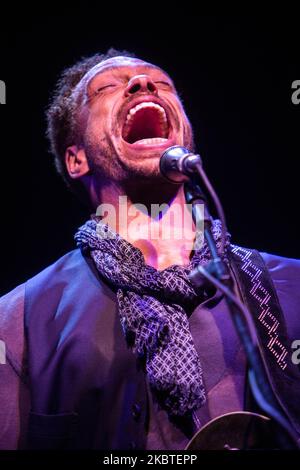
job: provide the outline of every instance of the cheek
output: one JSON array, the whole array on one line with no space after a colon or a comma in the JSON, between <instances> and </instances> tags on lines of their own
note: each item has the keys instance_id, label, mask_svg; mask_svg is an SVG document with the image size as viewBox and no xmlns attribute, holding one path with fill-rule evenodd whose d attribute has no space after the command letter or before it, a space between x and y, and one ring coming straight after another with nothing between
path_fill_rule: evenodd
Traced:
<instances>
[{"instance_id":1,"label":"cheek","mask_svg":"<svg viewBox=\"0 0 300 470\"><path fill-rule=\"evenodd\" d=\"M86 124L85 134L86 138L90 141L93 141L94 143L102 141L105 137L105 130L104 121L101 117L92 115L90 115L88 120Z\"/></svg>"},{"instance_id":2,"label":"cheek","mask_svg":"<svg viewBox=\"0 0 300 470\"><path fill-rule=\"evenodd\" d=\"M193 132L191 125L188 119L184 113L183 126L184 141L185 145L190 149L188 150L194 151Z\"/></svg>"},{"instance_id":3,"label":"cheek","mask_svg":"<svg viewBox=\"0 0 300 470\"><path fill-rule=\"evenodd\" d=\"M189 120L185 114L184 115L183 123L184 125L184 129L191 134L192 134L192 130L190 121Z\"/></svg>"},{"instance_id":4,"label":"cheek","mask_svg":"<svg viewBox=\"0 0 300 470\"><path fill-rule=\"evenodd\" d=\"M97 129L103 131L103 130L111 127L111 121L112 123L111 114L111 109L104 103L100 105L95 109L91 110L87 119L87 128L93 130L93 132Z\"/></svg>"},{"instance_id":5,"label":"cheek","mask_svg":"<svg viewBox=\"0 0 300 470\"><path fill-rule=\"evenodd\" d=\"M183 106L180 100L178 99L176 102L175 107L176 113L179 119L180 124L185 128L190 127L190 124L188 118L186 114Z\"/></svg>"}]
</instances>

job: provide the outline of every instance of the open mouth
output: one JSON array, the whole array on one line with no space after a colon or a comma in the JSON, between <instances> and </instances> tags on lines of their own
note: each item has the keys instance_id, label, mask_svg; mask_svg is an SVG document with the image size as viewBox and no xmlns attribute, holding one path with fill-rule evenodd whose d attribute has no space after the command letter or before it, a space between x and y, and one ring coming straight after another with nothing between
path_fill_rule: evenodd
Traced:
<instances>
[{"instance_id":1,"label":"open mouth","mask_svg":"<svg viewBox=\"0 0 300 470\"><path fill-rule=\"evenodd\" d=\"M167 117L164 108L158 104L153 102L143 102L130 109L127 115L124 127L123 128L122 136L125 141L130 144L157 145L167 141L169 134L169 126Z\"/></svg>"}]
</instances>

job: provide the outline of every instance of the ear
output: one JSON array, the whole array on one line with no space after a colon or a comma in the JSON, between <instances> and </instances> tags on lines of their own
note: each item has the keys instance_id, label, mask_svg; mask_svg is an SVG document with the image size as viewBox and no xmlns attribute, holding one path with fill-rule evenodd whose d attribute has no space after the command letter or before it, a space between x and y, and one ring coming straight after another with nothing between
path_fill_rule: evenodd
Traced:
<instances>
[{"instance_id":1,"label":"ear","mask_svg":"<svg viewBox=\"0 0 300 470\"><path fill-rule=\"evenodd\" d=\"M66 167L70 177L73 179L77 179L83 176L88 174L90 170L84 149L83 148L79 148L75 145L68 147L65 153L65 161Z\"/></svg>"}]
</instances>

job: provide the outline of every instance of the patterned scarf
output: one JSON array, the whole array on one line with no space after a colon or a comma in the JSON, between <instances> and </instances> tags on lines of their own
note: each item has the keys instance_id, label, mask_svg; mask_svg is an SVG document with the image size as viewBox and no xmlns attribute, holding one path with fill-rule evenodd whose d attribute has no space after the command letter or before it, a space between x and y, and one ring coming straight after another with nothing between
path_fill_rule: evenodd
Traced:
<instances>
[{"instance_id":1,"label":"patterned scarf","mask_svg":"<svg viewBox=\"0 0 300 470\"><path fill-rule=\"evenodd\" d=\"M76 243L81 249L89 251L101 276L116 289L120 320L127 343L136 355L144 363L149 383L161 405L170 415L182 416L195 410L205 403L206 397L203 381L201 364L193 342L189 327L188 317L199 303L205 299L205 292L201 295L196 293L189 281L188 274L197 264L206 264L210 258L209 249L204 241L200 250L195 250L192 259L187 267L174 265L160 271L146 264L143 255L140 250L132 245L110 229L106 224L90 220L78 230L75 236ZM212 232L218 247L220 247L221 227L220 221L214 220Z\"/></svg>"}]
</instances>

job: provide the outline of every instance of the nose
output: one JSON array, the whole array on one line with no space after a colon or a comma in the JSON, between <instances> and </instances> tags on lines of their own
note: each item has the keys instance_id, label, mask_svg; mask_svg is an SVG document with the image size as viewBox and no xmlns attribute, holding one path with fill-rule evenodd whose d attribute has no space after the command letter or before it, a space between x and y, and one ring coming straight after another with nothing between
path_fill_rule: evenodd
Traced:
<instances>
[{"instance_id":1,"label":"nose","mask_svg":"<svg viewBox=\"0 0 300 470\"><path fill-rule=\"evenodd\" d=\"M150 93L156 95L157 95L157 88L155 84L148 75L137 75L133 77L129 80L128 84L125 90L125 96L128 97L135 94L136 93Z\"/></svg>"}]
</instances>

